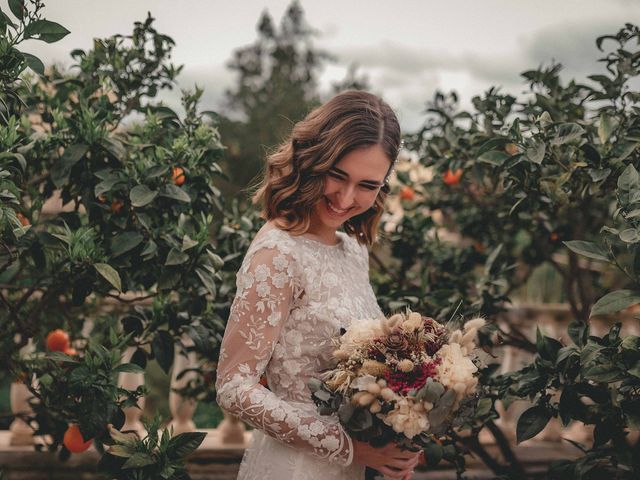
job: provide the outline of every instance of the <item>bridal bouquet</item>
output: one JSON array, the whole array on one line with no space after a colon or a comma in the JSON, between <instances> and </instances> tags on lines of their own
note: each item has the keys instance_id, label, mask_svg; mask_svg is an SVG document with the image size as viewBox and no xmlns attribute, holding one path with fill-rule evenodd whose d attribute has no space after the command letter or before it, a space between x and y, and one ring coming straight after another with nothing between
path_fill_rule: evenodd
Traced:
<instances>
[{"instance_id":1,"label":"bridal bouquet","mask_svg":"<svg viewBox=\"0 0 640 480\"><path fill-rule=\"evenodd\" d=\"M386 318L356 322L336 342L337 349L334 353L335 367L323 373L323 380L313 379L308 384L321 415L337 413L341 423L352 437L380 447L393 441L411 448L417 446L425 447L445 432L456 418L463 415L461 405L472 400L477 384L475 357L477 332L485 323L484 319L478 318L469 321L460 329L452 331L434 320L414 312L409 311Z\"/></svg>"}]
</instances>

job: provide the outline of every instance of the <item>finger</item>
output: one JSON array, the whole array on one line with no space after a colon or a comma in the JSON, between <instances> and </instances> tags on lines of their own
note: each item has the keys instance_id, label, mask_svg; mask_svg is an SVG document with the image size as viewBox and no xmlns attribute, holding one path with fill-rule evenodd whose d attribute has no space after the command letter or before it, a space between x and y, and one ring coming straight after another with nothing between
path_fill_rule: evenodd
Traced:
<instances>
[{"instance_id":1,"label":"finger","mask_svg":"<svg viewBox=\"0 0 640 480\"><path fill-rule=\"evenodd\" d=\"M387 467L382 466L377 470L384 475L386 477L388 477L392 479L401 479L402 477L403 476L398 476L398 472L397 470L393 470Z\"/></svg>"}]
</instances>

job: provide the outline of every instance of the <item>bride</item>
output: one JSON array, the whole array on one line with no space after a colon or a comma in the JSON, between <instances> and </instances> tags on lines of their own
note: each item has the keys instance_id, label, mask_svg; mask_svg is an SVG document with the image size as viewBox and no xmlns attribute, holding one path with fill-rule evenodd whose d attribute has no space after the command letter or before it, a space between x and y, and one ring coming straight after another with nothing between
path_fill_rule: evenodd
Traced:
<instances>
[{"instance_id":1,"label":"bride","mask_svg":"<svg viewBox=\"0 0 640 480\"><path fill-rule=\"evenodd\" d=\"M267 221L253 240L237 276L237 289L221 348L216 386L219 405L255 428L252 441L243 458L238 478L244 480L362 480L367 466L395 479L409 479L418 460L418 453L401 450L394 445L377 448L350 438L335 417L319 415L306 385L309 378L317 378L330 365L334 338L353 321L382 316L368 279L368 246L374 242L388 188L386 183L398 153L400 142L400 128L395 114L386 103L374 95L360 91L349 91L338 95L314 110L303 120L295 125L290 136L268 160L265 177L253 200L262 203L262 215ZM259 382L264 373L268 389Z\"/></svg>"}]
</instances>

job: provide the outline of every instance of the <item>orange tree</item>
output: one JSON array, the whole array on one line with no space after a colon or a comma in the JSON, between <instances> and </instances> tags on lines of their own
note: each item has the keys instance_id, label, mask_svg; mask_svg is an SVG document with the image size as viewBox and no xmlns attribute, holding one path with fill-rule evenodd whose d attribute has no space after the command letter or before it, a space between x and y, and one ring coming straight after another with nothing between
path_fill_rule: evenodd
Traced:
<instances>
[{"instance_id":1,"label":"orange tree","mask_svg":"<svg viewBox=\"0 0 640 480\"><path fill-rule=\"evenodd\" d=\"M228 298L233 292L230 275L222 276L225 256L231 261L238 256L233 248L244 248L243 227L235 222L247 216L225 211L212 180L222 174L217 162L223 148L210 114L198 111L199 90L182 93L183 116L152 100L161 89L171 88L180 69L169 62L173 40L154 29L152 17L136 24L132 35L95 40L93 50L71 52L76 64L67 75L54 68L44 73L40 63L16 50L15 45L28 31L49 42L67 30L36 29L32 25L41 22L41 2L9 2L18 23L2 12L2 88L12 94L2 98L0 175L2 248L0 261L0 362L13 377L26 380L33 394L34 418L29 418L37 432L51 434L50 450L59 448L70 425L77 424L84 440L93 439L98 448L115 441L107 425L122 426L122 408L132 404L145 390L125 391L116 386L118 372L139 371L153 358L168 372L176 355L196 351L200 360L198 371L214 368ZM137 478L157 478L149 459L168 461L163 479L181 476L180 459L198 445L203 436L176 436L167 454L167 442L148 439L119 450L120 457L135 456L126 469ZM46 333L59 327L69 332L74 351L45 353ZM135 347L131 363L119 365L124 348ZM18 78L29 61L39 76ZM211 382L200 382L197 394L210 396ZM37 353L19 356L20 349L32 341ZM63 209L42 207L58 199ZM104 307L107 302L121 306L112 313ZM119 478L111 464L110 476Z\"/></svg>"},{"instance_id":2,"label":"orange tree","mask_svg":"<svg viewBox=\"0 0 640 480\"><path fill-rule=\"evenodd\" d=\"M576 322L570 326L566 345L539 332L535 343L515 328L498 332L499 341L537 353L535 362L523 370L494 378L495 365L484 371L485 396L476 407L476 421L467 425L475 435L485 426L495 435L505 461L492 459L473 435L463 438L451 432L458 445L475 451L498 476L523 479L524 472L502 433L493 422L497 415L493 402L527 398L535 404L520 417L516 431L519 442L538 434L554 415L567 424L573 420L595 425L594 445L580 446L585 455L576 461L561 462L552 466L551 475L573 478L636 478L638 470L638 442L626 434L639 427L637 415L639 389L637 336L620 337L618 325L603 337L590 336L587 322L592 314L611 314L639 302L636 270L638 266L638 173L640 136L639 95L632 87L640 72L639 28L629 23L616 34L598 38L596 44L603 52L604 73L591 75L583 82L561 81L559 64L522 73L530 89L522 102L493 88L473 100L473 112L458 111L456 95L437 94L429 109L428 120L420 131L407 138L407 147L416 153L416 160L398 168L398 189L411 188L396 207L401 214L389 217L390 258L380 257L376 291L389 308L410 304L445 320L459 313L478 312L490 316L502 309L510 293L526 281L533 268L547 261L563 279L564 294ZM615 283L608 283L611 274L601 275L592 262L613 262L625 275ZM443 448L434 446L428 454L435 461L443 456ZM442 240L442 232L455 235L457 242Z\"/></svg>"}]
</instances>

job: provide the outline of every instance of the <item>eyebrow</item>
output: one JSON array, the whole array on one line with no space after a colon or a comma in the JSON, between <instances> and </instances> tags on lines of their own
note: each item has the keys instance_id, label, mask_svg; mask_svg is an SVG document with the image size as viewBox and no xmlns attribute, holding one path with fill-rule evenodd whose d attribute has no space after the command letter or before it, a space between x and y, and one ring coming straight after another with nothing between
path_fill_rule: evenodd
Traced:
<instances>
[{"instance_id":1,"label":"eyebrow","mask_svg":"<svg viewBox=\"0 0 640 480\"><path fill-rule=\"evenodd\" d=\"M365 184L367 184L372 186L379 187L384 185L383 182L374 180L363 180L358 183ZM330 170L331 170L338 173L343 176L349 178L349 176L346 172L342 170L337 167L333 166Z\"/></svg>"}]
</instances>

